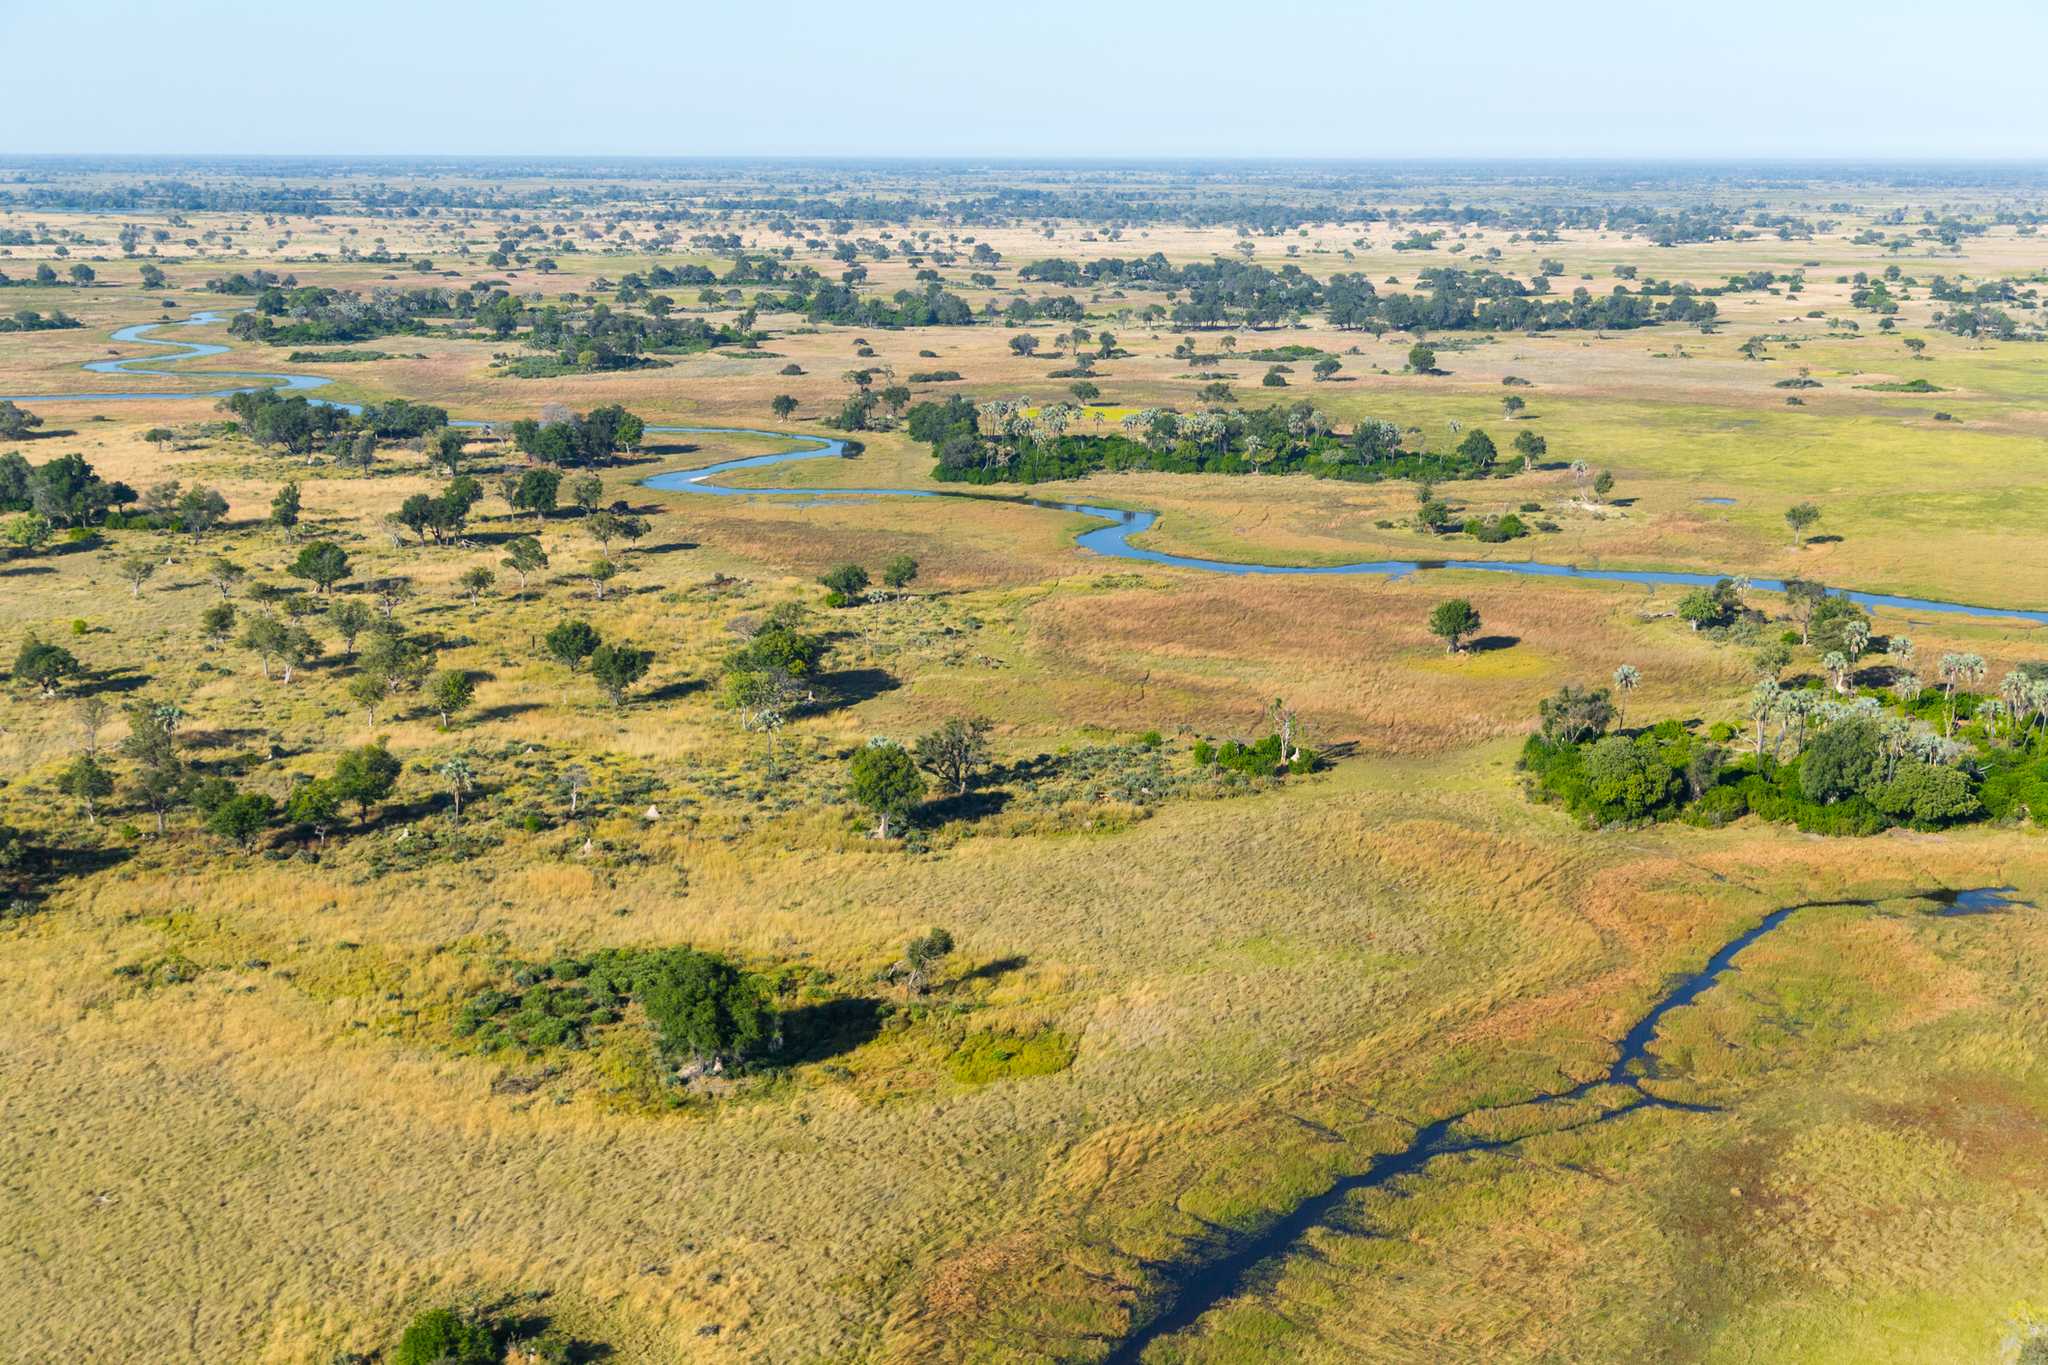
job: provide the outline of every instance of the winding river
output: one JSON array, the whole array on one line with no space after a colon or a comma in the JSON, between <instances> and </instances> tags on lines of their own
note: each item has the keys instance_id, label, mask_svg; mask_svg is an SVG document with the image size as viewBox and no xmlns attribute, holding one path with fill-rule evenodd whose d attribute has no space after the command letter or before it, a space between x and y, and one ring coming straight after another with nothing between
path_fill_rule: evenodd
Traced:
<instances>
[{"instance_id":1,"label":"winding river","mask_svg":"<svg viewBox=\"0 0 2048 1365\"><path fill-rule=\"evenodd\" d=\"M1092 517L1107 523L1077 535L1079 547L1104 557L1211 573L1283 576L1365 575L1399 578L1422 571L1450 569L1533 577L1658 585L1709 586L1723 575L1690 572L1593 568L1539 562L1477 559L1375 560L1324 566L1281 566L1197 558L1144 548L1131 541L1157 524L1158 512L1017 497L1002 500ZM718 483L718 477L734 471L846 455L845 443L836 439L727 427L649 425L651 433L753 435L801 442L790 450L720 462L703 468L663 472L644 481L650 489L703 495L794 496L811 499L863 496L1001 499L991 494L894 488L804 487L736 488ZM110 334L113 341L170 348L172 354L88 362L83 368L94 373L162 377L194 377L164 366L229 352L230 346L171 340L151 335L165 328L204 326L224 321L222 314L201 311L183 320L126 326ZM304 393L332 384L331 376L274 372L220 371L204 377L253 382L193 393L99 392L0 396L15 403L219 398L263 386ZM1842 594L1866 607L1963 615L2048 625L2048 610L1993 607L1899 595L1847 590ZM1765 591L1783 591L1781 580L1758 578L1750 586ZM483 421L457 421L453 425L481 428Z\"/></svg>"},{"instance_id":2,"label":"winding river","mask_svg":"<svg viewBox=\"0 0 2048 1365\"><path fill-rule=\"evenodd\" d=\"M1742 952L1804 909L1876 906L1876 900L1810 902L1776 909L1717 949L1700 969L1672 982L1614 1044L1615 1059L1602 1074L1563 1090L1475 1108L1416 1125L1406 1145L1371 1158L1362 1169L1295 1205L1255 1232L1231 1235L1207 1253L1165 1268L1143 1321L1111 1349L1112 1362L1137 1362L1150 1343L1194 1326L1204 1314L1250 1288L1259 1268L1298 1251L1311 1231L1337 1225L1352 1197L1418 1174L1442 1158L1507 1150L1529 1139L1596 1125L1648 1107L1710 1113L1711 1108L1662 1097L1644 1088L1659 1077L1653 1050L1667 1015L1691 1004L1734 969ZM1157 523L1158 513L1016 497L1020 503L1088 516L1106 523L1077 536L1080 547L1105 557L1207 572L1248 575L1402 575L1444 569L1654 585L1709 585L1716 574L1595 569L1529 562L1378 560L1331 566L1277 566L1201 559L1146 549L1130 541ZM729 427L649 426L658 433L758 435L801 443L788 450L654 475L644 482L652 489L715 496L794 495L809 499L854 496L986 498L989 494L892 488L806 487L736 488L717 481L735 471L845 455L843 441ZM150 335L166 327L205 326L224 319L204 311L178 322L136 324L112 333L112 341L170 348L171 354L89 362L84 368L93 373L161 377L191 376L164 366L229 352L227 345L169 340ZM205 377L246 382L195 393L99 392L6 396L17 402L212 399L268 385L303 393L332 384L330 376L225 370ZM1931 599L1851 591L1845 595L1870 607L1972 615L2048 625L2048 611L1984 607ZM1920 893L1944 915L1997 913L2012 905L2008 887ZM1487 1139L1469 1131L1472 1120L1523 1110L1533 1117L1568 1104L1584 1107L1557 1124L1535 1123L1517 1135ZM1783 589L1778 580L1760 579L1752 585L1767 591Z\"/></svg>"}]
</instances>

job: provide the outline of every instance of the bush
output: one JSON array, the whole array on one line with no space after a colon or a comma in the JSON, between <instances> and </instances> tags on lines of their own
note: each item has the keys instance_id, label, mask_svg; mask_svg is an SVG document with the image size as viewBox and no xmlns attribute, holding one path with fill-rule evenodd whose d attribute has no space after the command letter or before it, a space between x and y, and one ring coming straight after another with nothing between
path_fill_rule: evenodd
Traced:
<instances>
[{"instance_id":1,"label":"bush","mask_svg":"<svg viewBox=\"0 0 2048 1365\"><path fill-rule=\"evenodd\" d=\"M1732 786L1716 786L1708 790L1686 810L1685 817L1689 822L1711 828L1718 828L1739 819L1748 813L1748 804L1739 788Z\"/></svg>"},{"instance_id":2,"label":"bush","mask_svg":"<svg viewBox=\"0 0 2048 1365\"><path fill-rule=\"evenodd\" d=\"M1669 797L1676 783L1676 773L1656 752L1653 744L1616 735L1597 740L1587 753L1584 762L1588 797L1604 811L1632 820L1644 818Z\"/></svg>"},{"instance_id":3,"label":"bush","mask_svg":"<svg viewBox=\"0 0 2048 1365\"><path fill-rule=\"evenodd\" d=\"M1967 777L1961 771L1942 765L1909 760L1899 766L1892 780L1875 791L1871 798L1874 805L1886 814L1921 827L1930 827L1972 817L1982 811L1983 804L1970 789Z\"/></svg>"},{"instance_id":4,"label":"bush","mask_svg":"<svg viewBox=\"0 0 2048 1365\"><path fill-rule=\"evenodd\" d=\"M495 1365L499 1355L495 1332L481 1320L445 1308L427 1310L416 1316L406 1329L393 1358L393 1365Z\"/></svg>"}]
</instances>

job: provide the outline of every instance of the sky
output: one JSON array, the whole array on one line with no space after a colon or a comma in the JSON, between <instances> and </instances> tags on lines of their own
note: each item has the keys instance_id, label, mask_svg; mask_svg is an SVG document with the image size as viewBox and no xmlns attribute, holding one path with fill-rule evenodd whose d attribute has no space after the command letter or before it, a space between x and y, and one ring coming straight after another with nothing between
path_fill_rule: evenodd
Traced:
<instances>
[{"instance_id":1,"label":"sky","mask_svg":"<svg viewBox=\"0 0 2048 1365\"><path fill-rule=\"evenodd\" d=\"M1095 0L814 3L809 0L352 0L317 6L297 0L0 0L0 153L1084 157L2037 159L2048 155L2048 84L2037 76L2048 20L2043 0L1713 0L1687 5L1648 0L1353 0Z\"/></svg>"}]
</instances>

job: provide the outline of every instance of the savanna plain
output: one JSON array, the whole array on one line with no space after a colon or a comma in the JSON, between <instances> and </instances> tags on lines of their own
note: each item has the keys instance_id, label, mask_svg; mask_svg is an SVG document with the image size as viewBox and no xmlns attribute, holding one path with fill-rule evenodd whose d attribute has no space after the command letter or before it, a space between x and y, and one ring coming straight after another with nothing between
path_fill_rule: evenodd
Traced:
<instances>
[{"instance_id":1,"label":"savanna plain","mask_svg":"<svg viewBox=\"0 0 2048 1365\"><path fill-rule=\"evenodd\" d=\"M2047 179L1978 171L1150 167L17 161L0 172L0 845L0 1358L231 1361L1972 1361L2048 1357L2048 488ZM1396 573L1220 572L1388 562ZM1580 577L1487 571L1485 563L1579 567Z\"/></svg>"}]
</instances>

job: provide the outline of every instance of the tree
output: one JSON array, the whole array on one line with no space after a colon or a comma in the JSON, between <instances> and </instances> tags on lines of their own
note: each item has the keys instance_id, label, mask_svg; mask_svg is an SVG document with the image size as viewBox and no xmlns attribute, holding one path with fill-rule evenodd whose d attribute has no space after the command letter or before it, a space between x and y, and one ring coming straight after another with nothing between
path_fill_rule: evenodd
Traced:
<instances>
[{"instance_id":1,"label":"tree","mask_svg":"<svg viewBox=\"0 0 2048 1365\"><path fill-rule=\"evenodd\" d=\"M444 428L435 435L432 449L433 461L445 469L451 479L460 476L464 451L469 439L465 432L452 428Z\"/></svg>"},{"instance_id":2,"label":"tree","mask_svg":"<svg viewBox=\"0 0 2048 1365\"><path fill-rule=\"evenodd\" d=\"M1332 379L1343 367L1342 361L1333 356L1326 356L1317 360L1312 367L1315 382L1326 382Z\"/></svg>"},{"instance_id":3,"label":"tree","mask_svg":"<svg viewBox=\"0 0 2048 1365\"><path fill-rule=\"evenodd\" d=\"M331 780L340 799L356 803L360 820L367 821L372 808L387 797L394 788L402 770L401 762L389 752L383 739L350 751L340 759Z\"/></svg>"},{"instance_id":4,"label":"tree","mask_svg":"<svg viewBox=\"0 0 2048 1365\"><path fill-rule=\"evenodd\" d=\"M326 540L317 540L304 545L287 571L290 576L311 581L322 595L329 594L334 585L350 576L350 566L347 554L337 543Z\"/></svg>"},{"instance_id":5,"label":"tree","mask_svg":"<svg viewBox=\"0 0 2048 1365\"><path fill-rule=\"evenodd\" d=\"M508 543L501 564L515 573L519 579L521 595L525 592L529 575L547 567L549 563L548 557L540 542L534 536L520 536Z\"/></svg>"},{"instance_id":6,"label":"tree","mask_svg":"<svg viewBox=\"0 0 2048 1365\"><path fill-rule=\"evenodd\" d=\"M1590 797L1601 806L1628 819L1640 819L1667 798L1677 777L1670 766L1643 744L1616 734L1598 740L1585 755L1584 768Z\"/></svg>"},{"instance_id":7,"label":"tree","mask_svg":"<svg viewBox=\"0 0 2048 1365\"><path fill-rule=\"evenodd\" d=\"M461 586L468 595L472 605L477 603L482 593L492 587L496 580L495 574L490 568L483 566L475 566L466 571L459 580Z\"/></svg>"},{"instance_id":8,"label":"tree","mask_svg":"<svg viewBox=\"0 0 2048 1365\"><path fill-rule=\"evenodd\" d=\"M351 699L365 708L368 726L375 728L378 711L392 694L393 686L391 676L381 669L365 669L351 680L347 690Z\"/></svg>"},{"instance_id":9,"label":"tree","mask_svg":"<svg viewBox=\"0 0 2048 1365\"><path fill-rule=\"evenodd\" d=\"M58 791L80 803L84 810L89 823L97 824L97 805L114 791L113 775L91 754L83 754L60 772L57 781Z\"/></svg>"},{"instance_id":10,"label":"tree","mask_svg":"<svg viewBox=\"0 0 2048 1365\"><path fill-rule=\"evenodd\" d=\"M531 512L537 519L544 518L557 509L562 477L559 471L551 468L539 467L524 471L517 482L510 500L512 506L515 510Z\"/></svg>"},{"instance_id":11,"label":"tree","mask_svg":"<svg viewBox=\"0 0 2048 1365\"><path fill-rule=\"evenodd\" d=\"M361 603L353 600L344 600L333 603L328 612L328 624L343 641L348 656L353 660L356 640L361 633L370 627L372 620L370 610Z\"/></svg>"},{"instance_id":12,"label":"tree","mask_svg":"<svg viewBox=\"0 0 2048 1365\"><path fill-rule=\"evenodd\" d=\"M82 748L87 755L97 753L99 732L111 713L111 707L103 698L96 696L85 696L76 703L75 711L83 739Z\"/></svg>"},{"instance_id":13,"label":"tree","mask_svg":"<svg viewBox=\"0 0 2048 1365\"><path fill-rule=\"evenodd\" d=\"M38 513L30 512L11 518L5 528L5 540L10 547L23 553L33 554L47 544L54 536L54 528L48 518Z\"/></svg>"},{"instance_id":14,"label":"tree","mask_svg":"<svg viewBox=\"0 0 2048 1365\"><path fill-rule=\"evenodd\" d=\"M428 699L439 715L442 729L448 728L452 716L465 710L474 702L475 682L469 673L459 669L447 669L435 674L428 687Z\"/></svg>"},{"instance_id":15,"label":"tree","mask_svg":"<svg viewBox=\"0 0 2048 1365\"><path fill-rule=\"evenodd\" d=\"M1604 689L1589 689L1566 683L1553 696L1540 701L1538 710L1542 734L1551 743L1575 744L1587 737L1604 734L1616 717L1610 694Z\"/></svg>"},{"instance_id":16,"label":"tree","mask_svg":"<svg viewBox=\"0 0 2048 1365\"><path fill-rule=\"evenodd\" d=\"M787 394L780 394L771 400L771 410L778 420L787 420L796 410L799 405L797 399Z\"/></svg>"},{"instance_id":17,"label":"tree","mask_svg":"<svg viewBox=\"0 0 2048 1365\"><path fill-rule=\"evenodd\" d=\"M289 628L273 614L266 611L257 613L248 619L239 642L246 649L258 654L266 681L271 677L271 663L283 655L287 648Z\"/></svg>"},{"instance_id":18,"label":"tree","mask_svg":"<svg viewBox=\"0 0 2048 1365\"><path fill-rule=\"evenodd\" d=\"M339 820L342 798L331 781L316 780L298 783L287 801L284 813L287 820L313 830L323 849L327 835Z\"/></svg>"},{"instance_id":19,"label":"tree","mask_svg":"<svg viewBox=\"0 0 2048 1365\"><path fill-rule=\"evenodd\" d=\"M1504 418L1511 421L1519 417L1526 408L1526 400L1517 395L1508 395L1502 398L1502 411Z\"/></svg>"},{"instance_id":20,"label":"tree","mask_svg":"<svg viewBox=\"0 0 2048 1365\"><path fill-rule=\"evenodd\" d=\"M843 564L829 571L820 577L819 582L828 589L828 604L835 606L853 606L870 585L870 579L865 569L856 564Z\"/></svg>"},{"instance_id":21,"label":"tree","mask_svg":"<svg viewBox=\"0 0 2048 1365\"><path fill-rule=\"evenodd\" d=\"M1620 700L1618 723L1625 725L1625 711L1628 698L1640 683L1640 672L1632 665L1624 663L1616 668L1613 677L1616 693Z\"/></svg>"},{"instance_id":22,"label":"tree","mask_svg":"<svg viewBox=\"0 0 2048 1365\"><path fill-rule=\"evenodd\" d=\"M968 719L952 718L937 729L918 738L911 753L917 764L959 795L967 794L977 773L987 766L989 759L988 735L994 723L983 716Z\"/></svg>"},{"instance_id":23,"label":"tree","mask_svg":"<svg viewBox=\"0 0 2048 1365\"><path fill-rule=\"evenodd\" d=\"M209 560L205 573L207 580L217 589L223 602L230 598L235 587L246 579L246 570L222 556L216 556Z\"/></svg>"},{"instance_id":24,"label":"tree","mask_svg":"<svg viewBox=\"0 0 2048 1365\"><path fill-rule=\"evenodd\" d=\"M574 674L602 643L600 634L586 621L570 620L559 624L549 630L543 638L543 644L549 655Z\"/></svg>"},{"instance_id":25,"label":"tree","mask_svg":"<svg viewBox=\"0 0 2048 1365\"><path fill-rule=\"evenodd\" d=\"M275 803L270 796L258 793L242 793L230 796L214 805L206 820L208 831L229 840L245 850L272 822L276 813Z\"/></svg>"},{"instance_id":26,"label":"tree","mask_svg":"<svg viewBox=\"0 0 2048 1365\"><path fill-rule=\"evenodd\" d=\"M44 418L18 407L13 401L0 400L0 439L23 439L29 431L44 424Z\"/></svg>"},{"instance_id":27,"label":"tree","mask_svg":"<svg viewBox=\"0 0 2048 1365\"><path fill-rule=\"evenodd\" d=\"M131 586L131 598L139 598L142 586L156 574L162 562L152 555L138 553L125 556L117 566L117 574Z\"/></svg>"},{"instance_id":28,"label":"tree","mask_svg":"<svg viewBox=\"0 0 2048 1365\"><path fill-rule=\"evenodd\" d=\"M608 584L620 574L620 566L607 558L599 557L590 564L586 571L586 575L592 584L596 598L600 601L604 600Z\"/></svg>"},{"instance_id":29,"label":"tree","mask_svg":"<svg viewBox=\"0 0 2048 1365\"><path fill-rule=\"evenodd\" d=\"M1451 599L1436 605L1428 619L1428 628L1431 633L1447 642L1448 652L1455 653L1459 651L1462 640L1477 633L1482 624L1479 614L1467 599Z\"/></svg>"},{"instance_id":30,"label":"tree","mask_svg":"<svg viewBox=\"0 0 2048 1365\"><path fill-rule=\"evenodd\" d=\"M1788 509L1784 514L1785 520L1793 535L1792 544L1796 548L1804 544L1806 531L1821 519L1821 508L1810 502L1801 502Z\"/></svg>"},{"instance_id":31,"label":"tree","mask_svg":"<svg viewBox=\"0 0 2048 1365\"><path fill-rule=\"evenodd\" d=\"M467 757L463 755L451 755L439 764L436 770L449 785L453 804L453 820L460 824L463 795L474 787L474 771Z\"/></svg>"},{"instance_id":32,"label":"tree","mask_svg":"<svg viewBox=\"0 0 2048 1365\"><path fill-rule=\"evenodd\" d=\"M1091 404L1101 396L1101 388L1091 381L1083 380L1070 384L1069 391L1078 402L1085 404Z\"/></svg>"},{"instance_id":33,"label":"tree","mask_svg":"<svg viewBox=\"0 0 2048 1365\"><path fill-rule=\"evenodd\" d=\"M287 541L294 538L299 524L302 504L299 486L294 482L286 482L271 503L270 522L282 532Z\"/></svg>"},{"instance_id":34,"label":"tree","mask_svg":"<svg viewBox=\"0 0 2048 1365\"><path fill-rule=\"evenodd\" d=\"M598 506L603 494L603 480L596 474L585 474L570 482L569 491L572 501L586 514L593 512Z\"/></svg>"},{"instance_id":35,"label":"tree","mask_svg":"<svg viewBox=\"0 0 2048 1365\"><path fill-rule=\"evenodd\" d=\"M1410 371L1417 374L1432 374L1436 372L1437 356L1433 348L1421 343L1416 343L1407 352L1407 364Z\"/></svg>"},{"instance_id":36,"label":"tree","mask_svg":"<svg viewBox=\"0 0 2048 1365\"><path fill-rule=\"evenodd\" d=\"M902 970L907 995L923 995L928 988L931 975L939 963L955 949L955 943L950 933L942 927L934 927L925 934L912 939L906 947Z\"/></svg>"},{"instance_id":37,"label":"tree","mask_svg":"<svg viewBox=\"0 0 2048 1365\"><path fill-rule=\"evenodd\" d=\"M609 697L614 706L624 706L626 691L644 676L651 666L654 656L651 650L640 649L628 644L602 643L590 655L590 672Z\"/></svg>"},{"instance_id":38,"label":"tree","mask_svg":"<svg viewBox=\"0 0 2048 1365\"><path fill-rule=\"evenodd\" d=\"M61 647L44 643L32 631L25 639L17 654L12 671L14 680L35 685L46 699L56 696L65 678L75 676L83 672L82 664L69 651Z\"/></svg>"},{"instance_id":39,"label":"tree","mask_svg":"<svg viewBox=\"0 0 2048 1365\"><path fill-rule=\"evenodd\" d=\"M899 554L888 561L883 570L883 581L890 588L900 590L908 586L918 575L919 566L916 559L907 554Z\"/></svg>"},{"instance_id":40,"label":"tree","mask_svg":"<svg viewBox=\"0 0 2048 1365\"><path fill-rule=\"evenodd\" d=\"M224 641L232 634L236 619L236 610L233 604L228 602L217 602L203 609L200 618L201 631L206 638L216 643Z\"/></svg>"},{"instance_id":41,"label":"tree","mask_svg":"<svg viewBox=\"0 0 2048 1365\"><path fill-rule=\"evenodd\" d=\"M1596 477L1592 485L1595 496L1604 501L1612 492L1615 486L1615 478L1610 470L1602 470Z\"/></svg>"},{"instance_id":42,"label":"tree","mask_svg":"<svg viewBox=\"0 0 2048 1365\"><path fill-rule=\"evenodd\" d=\"M910 753L900 745L888 740L874 739L855 753L849 763L849 790L854 799L877 817L876 838L889 838L892 821L907 820L909 811L924 796L925 784Z\"/></svg>"},{"instance_id":43,"label":"tree","mask_svg":"<svg viewBox=\"0 0 2048 1365\"><path fill-rule=\"evenodd\" d=\"M1830 805L1847 797L1874 789L1881 782L1883 765L1878 727L1868 719L1852 718L1826 727L1807 744L1800 758L1801 790L1808 800Z\"/></svg>"},{"instance_id":44,"label":"tree","mask_svg":"<svg viewBox=\"0 0 2048 1365\"><path fill-rule=\"evenodd\" d=\"M180 496L175 509L179 526L186 532L195 536L201 535L217 526L229 511L229 504L217 490L202 486L196 486Z\"/></svg>"},{"instance_id":45,"label":"tree","mask_svg":"<svg viewBox=\"0 0 2048 1365\"><path fill-rule=\"evenodd\" d=\"M1802 645L1811 644L1813 619L1820 606L1830 599L1827 589L1818 582L1794 578L1785 581L1783 589L1791 616L1800 626Z\"/></svg>"},{"instance_id":46,"label":"tree","mask_svg":"<svg viewBox=\"0 0 2048 1365\"><path fill-rule=\"evenodd\" d=\"M136 702L126 708L129 732L120 745L121 752L137 764L134 797L152 811L159 836L164 832L166 813L184 797L190 784L190 772L177 747L176 730L183 713L174 705Z\"/></svg>"},{"instance_id":47,"label":"tree","mask_svg":"<svg viewBox=\"0 0 2048 1365\"><path fill-rule=\"evenodd\" d=\"M1031 333L1021 333L1010 338L1008 343L1013 352L1020 357L1031 357L1040 346L1040 339Z\"/></svg>"},{"instance_id":48,"label":"tree","mask_svg":"<svg viewBox=\"0 0 2048 1365\"><path fill-rule=\"evenodd\" d=\"M695 1066L737 1059L768 1037L774 1016L767 997L759 983L722 958L685 948L672 948L646 954L638 964L633 993L655 1029L662 1053L673 1059L688 1058Z\"/></svg>"}]
</instances>

